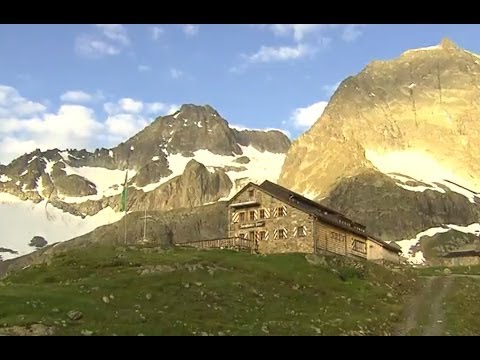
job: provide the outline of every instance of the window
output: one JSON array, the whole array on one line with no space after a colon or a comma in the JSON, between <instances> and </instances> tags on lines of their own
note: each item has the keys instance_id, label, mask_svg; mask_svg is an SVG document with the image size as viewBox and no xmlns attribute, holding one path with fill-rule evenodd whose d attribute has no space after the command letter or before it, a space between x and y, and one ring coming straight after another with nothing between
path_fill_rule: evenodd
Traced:
<instances>
[{"instance_id":1,"label":"window","mask_svg":"<svg viewBox=\"0 0 480 360\"><path fill-rule=\"evenodd\" d=\"M251 189L252 190L248 190L249 197L252 198L253 198L255 194L255 190Z\"/></svg>"},{"instance_id":2,"label":"window","mask_svg":"<svg viewBox=\"0 0 480 360\"><path fill-rule=\"evenodd\" d=\"M278 233L279 235L279 239L286 239L287 237L287 230L285 229L280 229Z\"/></svg>"},{"instance_id":3,"label":"window","mask_svg":"<svg viewBox=\"0 0 480 360\"><path fill-rule=\"evenodd\" d=\"M352 249L355 251L366 254L367 252L366 248L366 244L364 242L354 239L352 246Z\"/></svg>"},{"instance_id":4,"label":"window","mask_svg":"<svg viewBox=\"0 0 480 360\"><path fill-rule=\"evenodd\" d=\"M259 234L259 240L266 240L266 231L260 231Z\"/></svg>"},{"instance_id":5,"label":"window","mask_svg":"<svg viewBox=\"0 0 480 360\"><path fill-rule=\"evenodd\" d=\"M254 221L255 219L255 211L250 211L249 214L249 220Z\"/></svg>"},{"instance_id":6,"label":"window","mask_svg":"<svg viewBox=\"0 0 480 360\"><path fill-rule=\"evenodd\" d=\"M346 239L346 235L344 234L337 233L332 231L331 234L332 239L334 240L345 241Z\"/></svg>"},{"instance_id":7,"label":"window","mask_svg":"<svg viewBox=\"0 0 480 360\"><path fill-rule=\"evenodd\" d=\"M260 209L259 213L259 217L260 219L264 219L266 218L265 214L265 210L264 209Z\"/></svg>"},{"instance_id":8,"label":"window","mask_svg":"<svg viewBox=\"0 0 480 360\"><path fill-rule=\"evenodd\" d=\"M276 209L277 218L278 217L283 217L287 215L287 211L286 206L282 206L284 207L280 207Z\"/></svg>"},{"instance_id":9,"label":"window","mask_svg":"<svg viewBox=\"0 0 480 360\"><path fill-rule=\"evenodd\" d=\"M241 233L237 236L240 236L238 237L243 239L246 238L246 234L242 233Z\"/></svg>"},{"instance_id":10,"label":"window","mask_svg":"<svg viewBox=\"0 0 480 360\"><path fill-rule=\"evenodd\" d=\"M297 237L305 237L306 235L306 228L305 226L301 226L296 228L296 233Z\"/></svg>"},{"instance_id":11,"label":"window","mask_svg":"<svg viewBox=\"0 0 480 360\"><path fill-rule=\"evenodd\" d=\"M239 213L239 220L240 222L244 222L245 220L245 214L246 213L243 212Z\"/></svg>"}]
</instances>

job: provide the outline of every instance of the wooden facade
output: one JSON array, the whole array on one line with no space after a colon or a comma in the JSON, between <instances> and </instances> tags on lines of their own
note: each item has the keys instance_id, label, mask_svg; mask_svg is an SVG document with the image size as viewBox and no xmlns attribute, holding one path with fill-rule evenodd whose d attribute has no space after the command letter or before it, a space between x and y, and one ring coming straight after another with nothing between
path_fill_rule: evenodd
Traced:
<instances>
[{"instance_id":1,"label":"wooden facade","mask_svg":"<svg viewBox=\"0 0 480 360\"><path fill-rule=\"evenodd\" d=\"M381 241L368 235L364 226L350 220L343 215L278 185L266 181L260 185L249 183L229 201L228 211L229 223L228 237L239 237L251 239L255 244L255 250L259 253L283 253L290 252L313 253L330 253L367 259L396 261L399 259L398 250Z\"/></svg>"}]
</instances>

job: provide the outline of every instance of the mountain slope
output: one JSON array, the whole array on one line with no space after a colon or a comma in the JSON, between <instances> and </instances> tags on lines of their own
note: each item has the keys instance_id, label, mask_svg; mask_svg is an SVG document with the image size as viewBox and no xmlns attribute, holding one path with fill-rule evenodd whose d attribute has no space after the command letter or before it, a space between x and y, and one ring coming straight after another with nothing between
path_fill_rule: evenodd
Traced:
<instances>
[{"instance_id":1,"label":"mountain slope","mask_svg":"<svg viewBox=\"0 0 480 360\"><path fill-rule=\"evenodd\" d=\"M4 254L5 258L27 253L32 250L27 245L33 236L42 236L50 243L75 237L96 227L120 219L120 196L128 169L128 210L165 210L197 206L227 198L233 194L248 181L261 182L267 179L276 181L291 140L279 131L240 131L230 128L227 121L212 107L187 104L171 115L159 117L144 129L126 141L111 149L97 149L93 152L72 149L43 151L37 150L13 160L10 164L0 167L0 209L5 216L4 220L13 224L8 239L0 239L0 246L19 252ZM21 220L27 216L34 216L36 222L26 231L21 225ZM8 214L15 207L15 216ZM56 222L61 220L61 224L70 224L64 227ZM56 220L51 216L56 213Z\"/></svg>"},{"instance_id":2,"label":"mountain slope","mask_svg":"<svg viewBox=\"0 0 480 360\"><path fill-rule=\"evenodd\" d=\"M458 47L445 38L438 46L407 51L397 58L389 61L374 61L358 74L343 81L331 99L323 114L309 131L293 142L285 160L279 182L283 185L316 198L362 222L369 224L374 233L390 240L405 240L432 227L451 223L463 225L478 221L479 207L477 193L480 189L480 153L476 151L480 144L480 124L477 120L480 116L480 57Z\"/></svg>"}]
</instances>

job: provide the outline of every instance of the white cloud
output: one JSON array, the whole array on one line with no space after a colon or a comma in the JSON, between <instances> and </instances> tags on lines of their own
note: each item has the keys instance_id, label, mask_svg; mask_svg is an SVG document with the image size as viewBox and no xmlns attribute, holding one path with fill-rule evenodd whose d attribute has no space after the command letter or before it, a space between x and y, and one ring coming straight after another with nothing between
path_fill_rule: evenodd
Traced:
<instances>
[{"instance_id":1,"label":"white cloud","mask_svg":"<svg viewBox=\"0 0 480 360\"><path fill-rule=\"evenodd\" d=\"M273 24L271 25L267 25L275 35L284 36L292 36L294 40L298 42L304 40L305 37L311 34L316 33L321 30L325 29L331 25L323 24Z\"/></svg>"},{"instance_id":2,"label":"white cloud","mask_svg":"<svg viewBox=\"0 0 480 360\"><path fill-rule=\"evenodd\" d=\"M256 53L249 55L244 56L248 62L253 63L263 63L285 61L301 58L313 53L315 50L307 45L299 44L293 47L286 46L276 47L262 46Z\"/></svg>"},{"instance_id":3,"label":"white cloud","mask_svg":"<svg viewBox=\"0 0 480 360\"><path fill-rule=\"evenodd\" d=\"M66 92L60 96L60 99L65 102L69 102L82 103L89 102L93 100L93 96L83 91L77 90L72 90Z\"/></svg>"},{"instance_id":4,"label":"white cloud","mask_svg":"<svg viewBox=\"0 0 480 360\"><path fill-rule=\"evenodd\" d=\"M97 24L96 26L102 31L104 36L109 39L119 43L123 45L128 45L130 42L129 38L128 38L126 29L123 25L119 24Z\"/></svg>"},{"instance_id":5,"label":"white cloud","mask_svg":"<svg viewBox=\"0 0 480 360\"><path fill-rule=\"evenodd\" d=\"M30 115L40 113L46 110L46 106L40 103L31 101L26 99L20 95L16 89L10 86L0 85L0 117L21 117Z\"/></svg>"},{"instance_id":6,"label":"white cloud","mask_svg":"<svg viewBox=\"0 0 480 360\"><path fill-rule=\"evenodd\" d=\"M104 110L110 115L118 114L123 112L128 113L137 113L141 112L144 106L142 102L131 98L122 98L116 103L108 102L104 104Z\"/></svg>"},{"instance_id":7,"label":"white cloud","mask_svg":"<svg viewBox=\"0 0 480 360\"><path fill-rule=\"evenodd\" d=\"M130 41L127 35L127 30L123 25L115 24L99 24L94 27L99 31L92 33L79 35L75 41L75 51L78 55L90 58L99 58L105 56L111 56L120 54L122 50L130 44Z\"/></svg>"},{"instance_id":8,"label":"white cloud","mask_svg":"<svg viewBox=\"0 0 480 360\"><path fill-rule=\"evenodd\" d=\"M10 119L8 120L0 119L0 133L5 134L0 141L0 162L7 162L16 157L24 153L32 151L38 148L45 150L53 148L82 147L86 147L94 141L96 134L101 133L104 126L95 119L93 110L80 105L62 105L59 109L57 113L45 113L39 116L26 119Z\"/></svg>"},{"instance_id":9,"label":"white cloud","mask_svg":"<svg viewBox=\"0 0 480 360\"><path fill-rule=\"evenodd\" d=\"M132 136L149 124L148 120L140 115L132 114L116 114L118 115L109 116L105 122L106 129L110 135L114 137L118 137L127 138Z\"/></svg>"},{"instance_id":10,"label":"white cloud","mask_svg":"<svg viewBox=\"0 0 480 360\"><path fill-rule=\"evenodd\" d=\"M157 40L159 39L161 35L165 32L163 28L159 26L153 26L150 28L152 39L156 41Z\"/></svg>"},{"instance_id":11,"label":"white cloud","mask_svg":"<svg viewBox=\"0 0 480 360\"><path fill-rule=\"evenodd\" d=\"M182 25L183 32L188 36L193 36L197 35L199 31L199 27L198 25L186 24L187 25Z\"/></svg>"},{"instance_id":12,"label":"white cloud","mask_svg":"<svg viewBox=\"0 0 480 360\"><path fill-rule=\"evenodd\" d=\"M320 101L309 106L302 108L298 108L294 110L290 118L293 122L294 126L300 128L308 128L312 126L320 117L323 113L325 109L329 102L324 101Z\"/></svg>"},{"instance_id":13,"label":"white cloud","mask_svg":"<svg viewBox=\"0 0 480 360\"><path fill-rule=\"evenodd\" d=\"M359 29L364 26L362 25L355 24L351 24L346 26L343 30L342 36L341 36L343 40L347 42L351 42L355 41L358 37L362 35L362 31Z\"/></svg>"},{"instance_id":14,"label":"white cloud","mask_svg":"<svg viewBox=\"0 0 480 360\"><path fill-rule=\"evenodd\" d=\"M179 69L171 68L170 71L170 76L174 79L178 79L182 77L183 77L184 73L180 70Z\"/></svg>"},{"instance_id":15,"label":"white cloud","mask_svg":"<svg viewBox=\"0 0 480 360\"><path fill-rule=\"evenodd\" d=\"M60 106L57 112L47 112L43 105L26 99L19 94L17 90L11 87L0 85L0 162L7 163L14 158L38 148L44 150L55 148L80 148L92 149L99 146L113 146L133 135L151 122L156 116L174 113L179 108L177 105L158 102L147 103L129 98L123 98L115 102L103 104L109 115L105 121L98 120L93 109L82 105L66 104ZM91 97L99 99L102 94L98 92Z\"/></svg>"},{"instance_id":16,"label":"white cloud","mask_svg":"<svg viewBox=\"0 0 480 360\"><path fill-rule=\"evenodd\" d=\"M146 65L144 65L140 64L142 65L138 65L138 71L141 72L146 72L151 71L151 70L150 66Z\"/></svg>"}]
</instances>

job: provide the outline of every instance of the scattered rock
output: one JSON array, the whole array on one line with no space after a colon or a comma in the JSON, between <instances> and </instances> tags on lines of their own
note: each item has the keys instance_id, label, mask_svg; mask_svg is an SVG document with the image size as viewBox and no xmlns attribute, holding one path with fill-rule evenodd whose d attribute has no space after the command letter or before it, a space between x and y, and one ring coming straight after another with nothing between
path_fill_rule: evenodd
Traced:
<instances>
[{"instance_id":1,"label":"scattered rock","mask_svg":"<svg viewBox=\"0 0 480 360\"><path fill-rule=\"evenodd\" d=\"M148 302L149 301L152 299L152 294L148 293L145 295L145 296Z\"/></svg>"},{"instance_id":2,"label":"scattered rock","mask_svg":"<svg viewBox=\"0 0 480 360\"><path fill-rule=\"evenodd\" d=\"M39 236L34 236L31 241L30 240L29 246L34 247L38 249L43 247L48 244L47 243L47 242L43 237Z\"/></svg>"},{"instance_id":3,"label":"scattered rock","mask_svg":"<svg viewBox=\"0 0 480 360\"><path fill-rule=\"evenodd\" d=\"M3 335L22 336L50 336L54 334L54 328L41 324L33 324L25 326L15 326L4 328L1 331Z\"/></svg>"},{"instance_id":4,"label":"scattered rock","mask_svg":"<svg viewBox=\"0 0 480 360\"><path fill-rule=\"evenodd\" d=\"M184 286L185 288L189 288L190 286L190 284L189 283L185 283Z\"/></svg>"},{"instance_id":5,"label":"scattered rock","mask_svg":"<svg viewBox=\"0 0 480 360\"><path fill-rule=\"evenodd\" d=\"M443 271L445 275L449 275L453 273L452 272L449 268L445 268Z\"/></svg>"},{"instance_id":6,"label":"scattered rock","mask_svg":"<svg viewBox=\"0 0 480 360\"><path fill-rule=\"evenodd\" d=\"M195 285L199 287L203 286L203 283L201 282L195 282Z\"/></svg>"},{"instance_id":7,"label":"scattered rock","mask_svg":"<svg viewBox=\"0 0 480 360\"><path fill-rule=\"evenodd\" d=\"M111 300L114 300L114 295L112 294L110 294L109 297Z\"/></svg>"},{"instance_id":8,"label":"scattered rock","mask_svg":"<svg viewBox=\"0 0 480 360\"><path fill-rule=\"evenodd\" d=\"M300 289L300 285L296 284L295 283L292 287L293 290L299 290Z\"/></svg>"},{"instance_id":9,"label":"scattered rock","mask_svg":"<svg viewBox=\"0 0 480 360\"><path fill-rule=\"evenodd\" d=\"M263 332L269 334L270 332L267 325L265 324L263 324L261 329L262 331Z\"/></svg>"},{"instance_id":10,"label":"scattered rock","mask_svg":"<svg viewBox=\"0 0 480 360\"><path fill-rule=\"evenodd\" d=\"M84 336L91 336L93 335L93 331L85 329L81 331L81 334Z\"/></svg>"},{"instance_id":11,"label":"scattered rock","mask_svg":"<svg viewBox=\"0 0 480 360\"><path fill-rule=\"evenodd\" d=\"M52 311L54 313L58 313L61 311L57 308L53 308Z\"/></svg>"},{"instance_id":12,"label":"scattered rock","mask_svg":"<svg viewBox=\"0 0 480 360\"><path fill-rule=\"evenodd\" d=\"M320 256L315 254L306 254L305 257L306 261L311 264L314 265L326 266L327 264L326 258L324 256Z\"/></svg>"},{"instance_id":13,"label":"scattered rock","mask_svg":"<svg viewBox=\"0 0 480 360\"><path fill-rule=\"evenodd\" d=\"M218 336L225 336L226 334L224 332L220 331L218 332Z\"/></svg>"},{"instance_id":14,"label":"scattered rock","mask_svg":"<svg viewBox=\"0 0 480 360\"><path fill-rule=\"evenodd\" d=\"M146 336L142 333L140 333L136 336Z\"/></svg>"},{"instance_id":15,"label":"scattered rock","mask_svg":"<svg viewBox=\"0 0 480 360\"><path fill-rule=\"evenodd\" d=\"M77 321L81 319L83 316L83 315L80 311L74 310L67 312L67 316L70 320L75 321Z\"/></svg>"},{"instance_id":16,"label":"scattered rock","mask_svg":"<svg viewBox=\"0 0 480 360\"><path fill-rule=\"evenodd\" d=\"M104 303L108 304L110 301L110 300L107 296L103 296L102 299Z\"/></svg>"},{"instance_id":17,"label":"scattered rock","mask_svg":"<svg viewBox=\"0 0 480 360\"><path fill-rule=\"evenodd\" d=\"M208 333L204 332L201 332L201 336L208 336Z\"/></svg>"},{"instance_id":18,"label":"scattered rock","mask_svg":"<svg viewBox=\"0 0 480 360\"><path fill-rule=\"evenodd\" d=\"M393 295L389 292L385 295L389 298L393 298Z\"/></svg>"}]
</instances>

